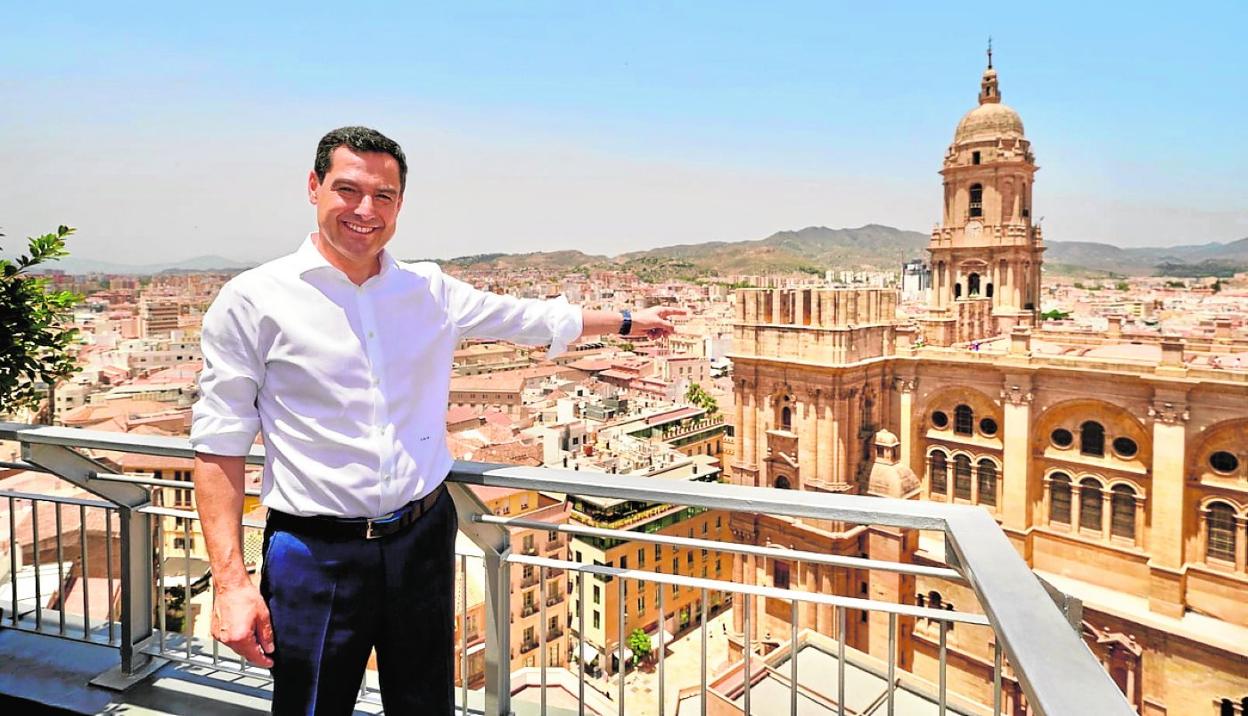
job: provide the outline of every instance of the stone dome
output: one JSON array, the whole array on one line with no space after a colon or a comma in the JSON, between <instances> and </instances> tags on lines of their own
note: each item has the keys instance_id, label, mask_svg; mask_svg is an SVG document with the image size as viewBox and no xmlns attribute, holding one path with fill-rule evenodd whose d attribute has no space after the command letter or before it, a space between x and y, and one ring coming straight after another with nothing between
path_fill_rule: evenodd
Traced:
<instances>
[{"instance_id":1,"label":"stone dome","mask_svg":"<svg viewBox=\"0 0 1248 716\"><path fill-rule=\"evenodd\" d=\"M1023 124L1020 116L1015 110L1001 103L1001 96L998 74L991 64L991 51L989 51L989 63L981 78L981 90L979 94L979 106L967 113L960 121L955 132L954 145L972 142L989 141L996 141L1000 139L1011 139L1020 140L1024 138Z\"/></svg>"},{"instance_id":2,"label":"stone dome","mask_svg":"<svg viewBox=\"0 0 1248 716\"><path fill-rule=\"evenodd\" d=\"M957 127L954 139L955 144L978 141L995 140L999 138L1020 139L1024 138L1024 127L1020 116L1014 109L998 102L986 102L973 109L962 118Z\"/></svg>"}]
</instances>

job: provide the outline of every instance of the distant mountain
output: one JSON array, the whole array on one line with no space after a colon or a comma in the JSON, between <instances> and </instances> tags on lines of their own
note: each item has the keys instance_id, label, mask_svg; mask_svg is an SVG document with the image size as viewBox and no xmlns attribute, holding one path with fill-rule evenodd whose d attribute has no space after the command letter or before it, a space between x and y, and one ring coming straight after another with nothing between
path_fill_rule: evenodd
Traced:
<instances>
[{"instance_id":1,"label":"distant mountain","mask_svg":"<svg viewBox=\"0 0 1248 716\"><path fill-rule=\"evenodd\" d=\"M763 239L728 242L720 241L666 246L642 251L627 252L610 258L573 251L475 255L440 261L444 265L475 269L529 268L551 270L623 269L632 271L644 279L655 281L674 278L693 279L710 276L795 271L822 274L825 270L862 269L895 270L909 259L927 257L928 234L875 224L860 227L836 229L817 227L777 232ZM1248 269L1248 238L1226 244L1211 243L1163 248L1123 248L1104 243L1073 241L1046 241L1045 264L1057 273L1103 273L1139 275L1224 275Z\"/></svg>"},{"instance_id":2,"label":"distant mountain","mask_svg":"<svg viewBox=\"0 0 1248 716\"><path fill-rule=\"evenodd\" d=\"M633 271L645 280L690 279L719 275L750 274L783 271L805 271L816 275L833 268L895 269L907 260L924 255L929 236L876 224L855 228L833 229L825 227L809 227L795 231L781 231L760 240L728 242L719 241L676 245L626 253L611 257L588 255L578 251L543 252L524 254L491 254L461 257L439 262L445 265L474 269L523 268L574 270L613 269Z\"/></svg>"},{"instance_id":3,"label":"distant mountain","mask_svg":"<svg viewBox=\"0 0 1248 716\"><path fill-rule=\"evenodd\" d=\"M1166 247L1123 248L1107 244L1090 242L1047 242L1048 249L1045 254L1045 264L1075 267L1082 269L1133 275L1228 275L1235 272L1248 270L1248 237L1227 244L1212 243Z\"/></svg>"},{"instance_id":4,"label":"distant mountain","mask_svg":"<svg viewBox=\"0 0 1248 716\"><path fill-rule=\"evenodd\" d=\"M249 268L256 264L237 261L214 255L196 257L177 262L141 265L123 264L76 257L72 255L43 266L43 271L62 271L68 274L83 274L96 273L126 275L152 275L161 273L222 271L233 272Z\"/></svg>"}]
</instances>

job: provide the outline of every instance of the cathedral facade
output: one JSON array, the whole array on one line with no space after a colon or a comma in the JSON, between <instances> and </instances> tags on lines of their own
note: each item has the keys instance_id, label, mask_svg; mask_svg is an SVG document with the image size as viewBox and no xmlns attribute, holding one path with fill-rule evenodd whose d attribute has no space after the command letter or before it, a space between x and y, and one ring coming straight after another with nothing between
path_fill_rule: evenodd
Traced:
<instances>
[{"instance_id":1,"label":"cathedral facade","mask_svg":"<svg viewBox=\"0 0 1248 716\"><path fill-rule=\"evenodd\" d=\"M1232 336L1229 325L1181 337L1128 331L1112 319L1108 333L1049 331L1038 322L1043 244L1031 202L1036 163L1017 112L1002 104L997 75L991 64L982 77L979 105L961 119L943 163L943 220L931 239L931 305L917 322L898 321L896 292L885 289L747 289L738 291L734 340L735 434L730 466L734 483L792 489L945 501L988 509L1035 572L1084 604L1082 630L1086 642L1141 714L1220 714L1224 698L1238 710L1248 686L1248 374L1216 368L1208 356L1248 352L1248 341ZM937 538L894 529L745 514L734 515L729 525L739 542L938 565L945 556ZM979 609L967 587L939 580L738 556L733 577L744 582L909 603ZM961 625L950 633L950 690L991 704L992 631ZM933 624L900 618L896 656L900 667L935 681L937 642ZM885 659L889 647L887 615L851 612L844 637L849 645ZM789 632L790 604L756 599L748 622L755 644ZM837 637L831 608L808 606L798 611L799 626ZM1026 713L1019 686L1007 669L1007 713ZM733 605L737 639L746 625L741 603Z\"/></svg>"}]
</instances>

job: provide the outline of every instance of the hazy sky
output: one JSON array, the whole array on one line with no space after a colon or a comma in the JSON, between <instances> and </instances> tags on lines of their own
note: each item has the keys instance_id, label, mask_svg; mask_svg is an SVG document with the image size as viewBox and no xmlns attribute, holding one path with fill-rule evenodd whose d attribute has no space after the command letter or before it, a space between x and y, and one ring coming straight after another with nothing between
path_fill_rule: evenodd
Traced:
<instances>
[{"instance_id":1,"label":"hazy sky","mask_svg":"<svg viewBox=\"0 0 1248 716\"><path fill-rule=\"evenodd\" d=\"M208 254L253 261L286 253L315 225L304 182L319 135L344 123L373 125L403 143L412 167L394 248L404 258L573 248L611 254L672 243L760 238L781 229L878 223L925 231L939 218L940 162L960 116L975 106L986 38L992 34L1004 101L1021 113L1040 165L1034 208L1051 240L1099 240L1129 246L1226 241L1248 236L1248 3L883 3L569 2L559 3L337 3L330 10L274 3L26 3L6 8L0 48L0 242L11 251L22 237L65 223L80 227L71 247L77 256L131 263L161 262Z\"/></svg>"}]
</instances>

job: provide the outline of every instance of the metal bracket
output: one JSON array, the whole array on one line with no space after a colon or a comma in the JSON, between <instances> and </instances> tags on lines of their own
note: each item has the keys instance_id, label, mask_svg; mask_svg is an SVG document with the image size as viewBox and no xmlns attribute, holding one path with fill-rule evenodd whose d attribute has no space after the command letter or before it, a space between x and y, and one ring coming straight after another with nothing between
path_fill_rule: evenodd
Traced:
<instances>
[{"instance_id":1,"label":"metal bracket","mask_svg":"<svg viewBox=\"0 0 1248 716\"><path fill-rule=\"evenodd\" d=\"M1082 601L1077 598L1063 592L1043 578L1037 575L1037 579L1065 617L1077 635L1082 638L1082 616L1083 608Z\"/></svg>"}]
</instances>

